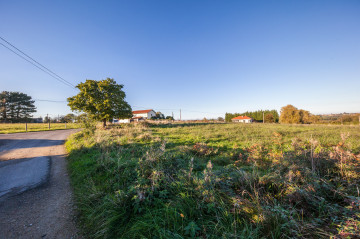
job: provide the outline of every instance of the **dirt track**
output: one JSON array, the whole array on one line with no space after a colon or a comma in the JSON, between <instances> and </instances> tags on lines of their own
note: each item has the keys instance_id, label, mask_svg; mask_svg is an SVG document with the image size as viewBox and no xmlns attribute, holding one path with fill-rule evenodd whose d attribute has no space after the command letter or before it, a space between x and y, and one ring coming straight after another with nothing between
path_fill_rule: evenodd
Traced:
<instances>
[{"instance_id":1,"label":"dirt track","mask_svg":"<svg viewBox=\"0 0 360 239\"><path fill-rule=\"evenodd\" d=\"M68 175L66 169L65 150L63 145L67 137L77 130L61 130L57 131L53 131L0 135L0 172L7 175L0 178L0 238L80 238L74 222L73 200Z\"/></svg>"}]
</instances>

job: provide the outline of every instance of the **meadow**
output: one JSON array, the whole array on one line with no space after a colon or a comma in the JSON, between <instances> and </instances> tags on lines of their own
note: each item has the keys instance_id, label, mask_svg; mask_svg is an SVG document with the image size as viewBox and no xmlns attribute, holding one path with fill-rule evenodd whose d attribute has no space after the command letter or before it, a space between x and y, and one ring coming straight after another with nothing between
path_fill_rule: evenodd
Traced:
<instances>
[{"instance_id":1,"label":"meadow","mask_svg":"<svg viewBox=\"0 0 360 239\"><path fill-rule=\"evenodd\" d=\"M359 126L289 125L273 124L216 124L212 123L194 124L145 124L114 126L106 130L88 128L71 136L66 144L69 155L69 168L79 214L79 220L85 235L90 238L356 238L360 233L360 130Z\"/></svg>"},{"instance_id":2,"label":"meadow","mask_svg":"<svg viewBox=\"0 0 360 239\"><path fill-rule=\"evenodd\" d=\"M26 132L26 124L24 123L0 123L0 134L16 133L25 132ZM49 128L48 123L28 123L27 126L27 132L44 131L45 131L49 130ZM80 128L81 126L80 124L74 123L67 123L65 127L65 123L51 123L50 126L50 130L70 129Z\"/></svg>"}]
</instances>

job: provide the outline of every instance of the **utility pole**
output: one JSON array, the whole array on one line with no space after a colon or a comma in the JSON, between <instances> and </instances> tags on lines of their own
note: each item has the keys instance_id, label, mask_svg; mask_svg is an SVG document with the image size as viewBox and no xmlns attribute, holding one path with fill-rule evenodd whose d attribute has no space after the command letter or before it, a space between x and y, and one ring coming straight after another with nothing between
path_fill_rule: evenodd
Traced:
<instances>
[{"instance_id":1,"label":"utility pole","mask_svg":"<svg viewBox=\"0 0 360 239\"><path fill-rule=\"evenodd\" d=\"M49 131L50 129L50 117L49 119L48 115L47 113L48 126Z\"/></svg>"},{"instance_id":2,"label":"utility pole","mask_svg":"<svg viewBox=\"0 0 360 239\"><path fill-rule=\"evenodd\" d=\"M264 111L263 113L263 124L264 122Z\"/></svg>"},{"instance_id":3,"label":"utility pole","mask_svg":"<svg viewBox=\"0 0 360 239\"><path fill-rule=\"evenodd\" d=\"M174 120L174 113L172 111L172 120Z\"/></svg>"},{"instance_id":4,"label":"utility pole","mask_svg":"<svg viewBox=\"0 0 360 239\"><path fill-rule=\"evenodd\" d=\"M181 120L181 108L180 110L180 122Z\"/></svg>"}]
</instances>

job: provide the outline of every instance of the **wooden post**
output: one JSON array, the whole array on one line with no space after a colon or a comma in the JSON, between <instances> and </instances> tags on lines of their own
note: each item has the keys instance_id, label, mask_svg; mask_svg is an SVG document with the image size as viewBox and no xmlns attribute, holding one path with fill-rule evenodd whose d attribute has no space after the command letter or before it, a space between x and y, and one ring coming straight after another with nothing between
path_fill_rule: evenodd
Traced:
<instances>
[{"instance_id":1,"label":"wooden post","mask_svg":"<svg viewBox=\"0 0 360 239\"><path fill-rule=\"evenodd\" d=\"M181 120L181 108L180 110L180 122Z\"/></svg>"},{"instance_id":2,"label":"wooden post","mask_svg":"<svg viewBox=\"0 0 360 239\"><path fill-rule=\"evenodd\" d=\"M47 113L48 124L48 128L50 131L50 117L49 119L48 115Z\"/></svg>"},{"instance_id":3,"label":"wooden post","mask_svg":"<svg viewBox=\"0 0 360 239\"><path fill-rule=\"evenodd\" d=\"M65 121L65 129L67 129L67 126Z\"/></svg>"},{"instance_id":4,"label":"wooden post","mask_svg":"<svg viewBox=\"0 0 360 239\"><path fill-rule=\"evenodd\" d=\"M27 133L27 121L25 124L25 130Z\"/></svg>"},{"instance_id":5,"label":"wooden post","mask_svg":"<svg viewBox=\"0 0 360 239\"><path fill-rule=\"evenodd\" d=\"M264 111L263 113L263 124L264 122Z\"/></svg>"}]
</instances>

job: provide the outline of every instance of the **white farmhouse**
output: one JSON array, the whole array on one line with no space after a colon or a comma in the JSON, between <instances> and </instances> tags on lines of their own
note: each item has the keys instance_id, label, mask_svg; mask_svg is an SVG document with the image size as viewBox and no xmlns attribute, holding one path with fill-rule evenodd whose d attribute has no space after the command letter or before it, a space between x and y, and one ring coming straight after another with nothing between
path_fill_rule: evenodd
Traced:
<instances>
[{"instance_id":1,"label":"white farmhouse","mask_svg":"<svg viewBox=\"0 0 360 239\"><path fill-rule=\"evenodd\" d=\"M252 123L253 121L254 120L250 117L246 116L238 116L236 117L231 119L233 123L234 122L247 123Z\"/></svg>"},{"instance_id":2,"label":"white farmhouse","mask_svg":"<svg viewBox=\"0 0 360 239\"><path fill-rule=\"evenodd\" d=\"M141 117L147 119L151 119L151 118L156 116L156 112L154 110L151 109L147 110L140 110L131 112L133 113L133 118Z\"/></svg>"}]
</instances>

